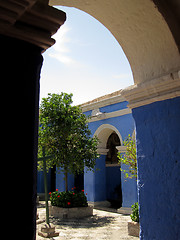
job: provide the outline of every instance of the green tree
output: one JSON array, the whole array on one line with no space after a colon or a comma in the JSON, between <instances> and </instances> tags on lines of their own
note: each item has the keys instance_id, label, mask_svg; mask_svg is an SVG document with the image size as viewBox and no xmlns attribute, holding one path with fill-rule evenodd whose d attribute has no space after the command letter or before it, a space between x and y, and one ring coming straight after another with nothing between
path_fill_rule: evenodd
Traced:
<instances>
[{"instance_id":1,"label":"green tree","mask_svg":"<svg viewBox=\"0 0 180 240\"><path fill-rule=\"evenodd\" d=\"M60 168L62 168L65 174L66 192L68 189L67 173L79 174L83 172L85 166L90 170L94 170L95 163L98 156L97 149L98 140L96 137L92 138L91 136L91 132L88 127L87 120L86 116L83 114L81 109L77 106L72 106L72 94L60 93L62 94L48 94L48 98L43 98L40 107L40 116L39 137L38 152L40 158L42 154L42 146L44 146L46 150L46 154L55 156L47 161L47 169L51 168L55 165ZM38 170L42 170L42 163L38 161Z\"/></svg>"},{"instance_id":2,"label":"green tree","mask_svg":"<svg viewBox=\"0 0 180 240\"><path fill-rule=\"evenodd\" d=\"M127 170L123 170L125 169L120 168L121 171L125 173L125 177L130 179L135 178L137 179L137 163L136 148L136 144L132 137L129 134L128 137L123 141L123 145L126 146L126 152L124 153L118 153L119 162L120 164L124 164L128 166L130 168Z\"/></svg>"}]
</instances>

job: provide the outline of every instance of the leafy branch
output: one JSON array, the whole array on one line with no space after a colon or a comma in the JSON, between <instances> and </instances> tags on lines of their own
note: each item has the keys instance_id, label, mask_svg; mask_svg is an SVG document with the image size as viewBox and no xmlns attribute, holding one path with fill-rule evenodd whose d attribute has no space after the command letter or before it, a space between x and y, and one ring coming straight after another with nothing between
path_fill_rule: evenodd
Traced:
<instances>
[{"instance_id":1,"label":"leafy branch","mask_svg":"<svg viewBox=\"0 0 180 240\"><path fill-rule=\"evenodd\" d=\"M128 137L123 141L123 145L126 146L126 152L124 153L118 153L119 162L120 164L124 164L128 166L129 167L128 170L125 170L121 168L120 169L125 175L125 177L130 179L135 178L137 179L137 163L136 148L136 144L135 142L129 134Z\"/></svg>"}]
</instances>

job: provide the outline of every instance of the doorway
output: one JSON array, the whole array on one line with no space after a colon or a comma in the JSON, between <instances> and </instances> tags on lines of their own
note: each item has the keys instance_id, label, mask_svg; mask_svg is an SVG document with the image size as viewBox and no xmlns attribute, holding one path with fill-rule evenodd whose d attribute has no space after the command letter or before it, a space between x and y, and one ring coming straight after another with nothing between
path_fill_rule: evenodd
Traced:
<instances>
[{"instance_id":1,"label":"doorway","mask_svg":"<svg viewBox=\"0 0 180 240\"><path fill-rule=\"evenodd\" d=\"M116 208L120 208L122 205L122 197L121 178L121 174L120 167L118 163L118 157L117 155L118 151L116 148L116 146L120 146L121 145L120 140L118 136L114 131L108 138L106 148L109 149L109 150L106 156L106 182L107 188L106 186L107 192L107 200L111 203L111 207Z\"/></svg>"},{"instance_id":2,"label":"doorway","mask_svg":"<svg viewBox=\"0 0 180 240\"><path fill-rule=\"evenodd\" d=\"M76 191L80 192L80 191L84 190L84 172L82 173L76 174L74 178L74 188L75 186Z\"/></svg>"}]
</instances>

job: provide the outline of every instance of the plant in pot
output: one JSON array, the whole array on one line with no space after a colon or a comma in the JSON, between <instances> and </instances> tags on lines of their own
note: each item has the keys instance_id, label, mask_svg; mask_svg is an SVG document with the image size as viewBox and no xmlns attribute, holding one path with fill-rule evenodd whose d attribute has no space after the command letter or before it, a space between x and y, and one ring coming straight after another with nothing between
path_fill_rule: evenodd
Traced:
<instances>
[{"instance_id":1,"label":"plant in pot","mask_svg":"<svg viewBox=\"0 0 180 240\"><path fill-rule=\"evenodd\" d=\"M131 206L132 210L132 214L130 216L132 221L129 221L128 224L128 233L129 235L139 237L139 205L137 201L135 204Z\"/></svg>"},{"instance_id":2,"label":"plant in pot","mask_svg":"<svg viewBox=\"0 0 180 240\"><path fill-rule=\"evenodd\" d=\"M85 196L84 191L83 189L81 192L77 192L75 189L72 189L72 191L63 192L59 192L57 188L56 191L51 193L51 192L49 193L50 197L50 201L52 206L62 207L65 208L82 207L86 207L88 206L86 194Z\"/></svg>"},{"instance_id":3,"label":"plant in pot","mask_svg":"<svg viewBox=\"0 0 180 240\"><path fill-rule=\"evenodd\" d=\"M56 191L51 193L52 192L49 193L50 197L51 206L50 207L50 215L53 215L54 217L63 218L80 218L90 216L93 214L93 208L89 206L88 207L87 198L85 194L83 189L81 192L77 191L76 192L76 188L73 188L72 191L63 192L59 192L57 188Z\"/></svg>"}]
</instances>

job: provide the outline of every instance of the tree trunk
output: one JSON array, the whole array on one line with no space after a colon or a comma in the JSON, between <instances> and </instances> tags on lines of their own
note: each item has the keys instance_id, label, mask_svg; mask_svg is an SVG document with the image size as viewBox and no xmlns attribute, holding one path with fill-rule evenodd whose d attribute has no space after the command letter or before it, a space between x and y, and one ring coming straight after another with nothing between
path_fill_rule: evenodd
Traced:
<instances>
[{"instance_id":1,"label":"tree trunk","mask_svg":"<svg viewBox=\"0 0 180 240\"><path fill-rule=\"evenodd\" d=\"M65 183L66 193L68 190L68 173L66 168L65 170Z\"/></svg>"}]
</instances>

